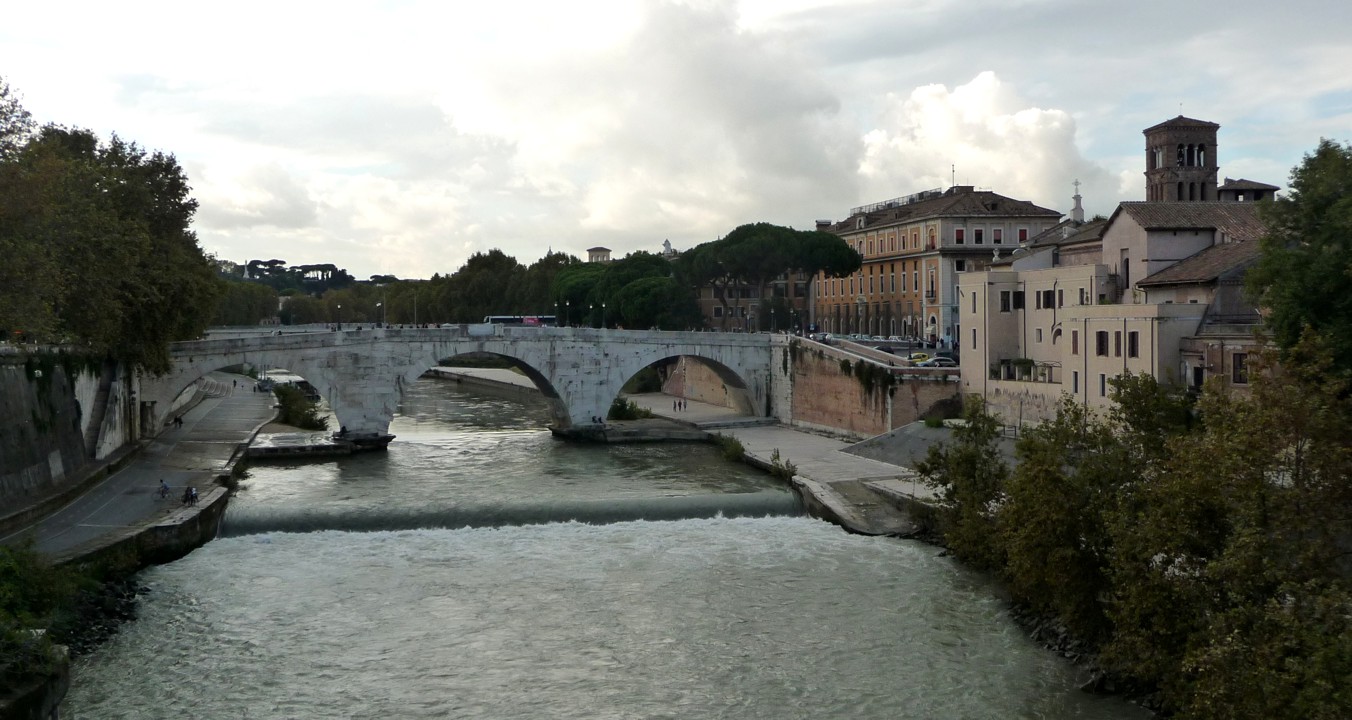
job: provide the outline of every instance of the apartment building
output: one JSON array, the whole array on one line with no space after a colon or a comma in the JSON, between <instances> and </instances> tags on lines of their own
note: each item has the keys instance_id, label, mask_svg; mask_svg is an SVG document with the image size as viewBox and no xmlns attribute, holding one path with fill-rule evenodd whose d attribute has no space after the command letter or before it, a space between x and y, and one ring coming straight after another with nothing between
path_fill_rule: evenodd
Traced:
<instances>
[{"instance_id":1,"label":"apartment building","mask_svg":"<svg viewBox=\"0 0 1352 720\"><path fill-rule=\"evenodd\" d=\"M961 335L956 279L958 274L986 268L991 262L1058 224L1062 213L971 186L953 186L946 190L935 189L852 209L844 221L818 220L816 229L838 234L859 252L864 260L859 271L845 278L829 278L820 273L812 283L811 320L818 330L841 334L900 335L953 345Z\"/></svg>"}]
</instances>

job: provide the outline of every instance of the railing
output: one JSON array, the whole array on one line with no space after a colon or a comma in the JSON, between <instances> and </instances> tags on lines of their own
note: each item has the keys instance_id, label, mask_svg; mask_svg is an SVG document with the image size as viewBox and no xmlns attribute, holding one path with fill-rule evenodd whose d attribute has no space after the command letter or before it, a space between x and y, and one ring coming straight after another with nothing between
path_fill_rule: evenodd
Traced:
<instances>
[{"instance_id":1,"label":"railing","mask_svg":"<svg viewBox=\"0 0 1352 720\"><path fill-rule=\"evenodd\" d=\"M941 196L943 192L941 187L904 196L853 208L849 214L853 215L862 214L912 204L935 197Z\"/></svg>"}]
</instances>

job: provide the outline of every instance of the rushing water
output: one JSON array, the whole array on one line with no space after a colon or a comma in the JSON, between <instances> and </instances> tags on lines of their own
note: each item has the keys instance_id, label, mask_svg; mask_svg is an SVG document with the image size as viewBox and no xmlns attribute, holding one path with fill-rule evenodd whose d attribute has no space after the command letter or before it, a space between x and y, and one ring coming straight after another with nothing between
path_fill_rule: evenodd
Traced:
<instances>
[{"instance_id":1,"label":"rushing water","mask_svg":"<svg viewBox=\"0 0 1352 720\"><path fill-rule=\"evenodd\" d=\"M724 462L710 447L685 445L606 447L563 444L542 431L543 409L519 400L464 393L443 380L415 383L392 430L400 437L386 453L304 465L256 467L226 520L229 535L172 564L147 570L140 617L94 655L77 662L65 718L1135 718L1144 713L1120 701L1080 694L1078 671L1025 639L984 581L916 542L854 536L803 515L791 493L767 476Z\"/></svg>"}]
</instances>

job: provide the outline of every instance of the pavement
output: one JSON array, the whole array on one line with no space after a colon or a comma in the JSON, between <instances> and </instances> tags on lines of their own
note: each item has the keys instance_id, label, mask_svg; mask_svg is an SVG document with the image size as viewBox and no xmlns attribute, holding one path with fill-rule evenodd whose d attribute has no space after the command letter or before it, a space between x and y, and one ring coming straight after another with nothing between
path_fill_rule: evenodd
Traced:
<instances>
[{"instance_id":1,"label":"pavement","mask_svg":"<svg viewBox=\"0 0 1352 720\"><path fill-rule=\"evenodd\" d=\"M231 460L275 414L273 394L253 392L253 381L246 376L212 373L203 381L207 397L182 415L182 427L167 426L135 459L71 503L38 522L0 538L0 543L15 543L31 537L37 550L50 556L67 557L135 529L162 520L183 510L181 499L185 488L196 487L204 500L217 477L230 471ZM170 498L159 499L157 492L161 478L171 486Z\"/></svg>"}]
</instances>

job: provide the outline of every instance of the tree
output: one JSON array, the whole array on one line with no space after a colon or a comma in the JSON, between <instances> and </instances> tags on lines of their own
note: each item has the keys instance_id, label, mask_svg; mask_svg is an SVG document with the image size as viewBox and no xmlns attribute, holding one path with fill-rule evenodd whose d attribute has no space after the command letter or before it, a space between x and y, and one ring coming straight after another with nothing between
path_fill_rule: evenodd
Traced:
<instances>
[{"instance_id":1,"label":"tree","mask_svg":"<svg viewBox=\"0 0 1352 720\"><path fill-rule=\"evenodd\" d=\"M939 491L939 528L948 547L962 560L984 570L1000 570L1005 564L1004 552L997 533L998 514L1006 499L1005 486L1009 477L1009 468L999 450L997 443L1000 433L1000 421L986 412L979 399L969 398L964 409L964 424L953 431L953 442L933 445L928 450L926 458L915 466L925 483Z\"/></svg>"},{"instance_id":2,"label":"tree","mask_svg":"<svg viewBox=\"0 0 1352 720\"><path fill-rule=\"evenodd\" d=\"M1352 372L1352 294L1346 291L1352 267L1352 148L1326 139L1292 171L1289 194L1259 208L1265 227L1260 258L1245 278L1251 295L1266 312L1265 327L1279 346L1287 350L1297 344L1306 325L1328 338L1335 366L1341 372Z\"/></svg>"},{"instance_id":3,"label":"tree","mask_svg":"<svg viewBox=\"0 0 1352 720\"><path fill-rule=\"evenodd\" d=\"M1055 419L1029 430L1016 446L1018 464L1006 486L1008 499L999 516L1000 536L1007 555L1006 575L1014 593L1035 610L1058 616L1077 637L1097 643L1106 637L1110 629L1099 598L1108 588L1107 567L1113 544L1107 520L1119 502L1120 492L1137 477L1129 455L1109 424L1068 395L1064 396Z\"/></svg>"},{"instance_id":4,"label":"tree","mask_svg":"<svg viewBox=\"0 0 1352 720\"><path fill-rule=\"evenodd\" d=\"M11 159L27 141L33 131L34 125L31 115L22 105L19 94L0 76L0 161Z\"/></svg>"},{"instance_id":5,"label":"tree","mask_svg":"<svg viewBox=\"0 0 1352 720\"><path fill-rule=\"evenodd\" d=\"M630 328L655 328L663 330L683 330L700 325L700 311L689 291L670 277L647 277L630 282L614 295L611 301L616 309L616 322Z\"/></svg>"}]
</instances>

